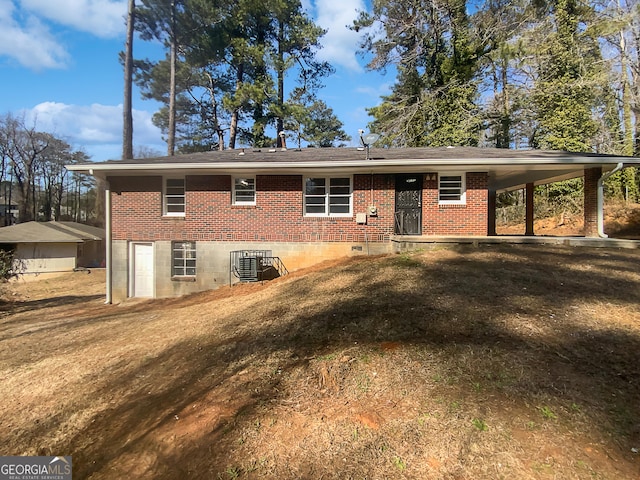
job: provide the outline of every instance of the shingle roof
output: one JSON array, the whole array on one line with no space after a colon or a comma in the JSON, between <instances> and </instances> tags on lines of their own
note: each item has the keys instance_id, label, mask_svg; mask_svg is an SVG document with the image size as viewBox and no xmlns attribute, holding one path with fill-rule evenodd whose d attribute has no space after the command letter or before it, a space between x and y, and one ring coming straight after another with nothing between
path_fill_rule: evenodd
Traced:
<instances>
[{"instance_id":1,"label":"shingle roof","mask_svg":"<svg viewBox=\"0 0 640 480\"><path fill-rule=\"evenodd\" d=\"M38 222L33 221L0 228L0 243L81 243L87 240L103 240L105 235L104 229L94 227L74 222Z\"/></svg>"},{"instance_id":2,"label":"shingle roof","mask_svg":"<svg viewBox=\"0 0 640 480\"><path fill-rule=\"evenodd\" d=\"M621 156L587 153L574 153L559 151L498 149L494 148L460 147L450 147L428 148L370 148L369 157L363 148L311 148L282 150L265 148L257 149L246 148L231 150L203 152L171 156L167 156L129 160L111 160L104 162L91 163L91 165L111 165L115 167L119 165L151 165L202 163L209 164L233 162L269 163L274 162L292 163L337 162L351 161L355 162L388 160L401 161L412 160L457 161L472 162L482 160L507 161L512 160L528 160L532 163L554 161L563 161L592 159L596 160L617 159Z\"/></svg>"},{"instance_id":3,"label":"shingle roof","mask_svg":"<svg viewBox=\"0 0 640 480\"><path fill-rule=\"evenodd\" d=\"M214 174L241 175L249 173L254 175L323 173L330 174L352 174L438 172L447 171L480 171L489 173L489 188L496 191L519 188L528 183L540 184L581 176L586 168L602 167L604 171L611 171L617 164L630 165L640 165L640 158L623 156L536 150L519 150L467 147L443 147L439 148L408 148L372 149L367 153L366 149L346 148L312 148L283 150L279 149L238 149L129 160L112 160L104 162L89 162L67 166L68 170L84 172L106 179L110 176L151 175L209 175Z\"/></svg>"}]
</instances>

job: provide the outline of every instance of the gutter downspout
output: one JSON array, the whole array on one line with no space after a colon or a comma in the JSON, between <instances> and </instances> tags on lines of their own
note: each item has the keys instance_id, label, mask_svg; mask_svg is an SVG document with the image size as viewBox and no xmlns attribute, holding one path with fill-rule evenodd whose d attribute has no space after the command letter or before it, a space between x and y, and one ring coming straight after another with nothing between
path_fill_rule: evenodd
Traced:
<instances>
[{"instance_id":1,"label":"gutter downspout","mask_svg":"<svg viewBox=\"0 0 640 480\"><path fill-rule=\"evenodd\" d=\"M604 203L603 184L606 179L623 168L624 164L620 161L613 170L605 173L598 179L597 184L597 230L599 237L604 238L608 238L608 235L604 231L604 226L603 209Z\"/></svg>"},{"instance_id":2,"label":"gutter downspout","mask_svg":"<svg viewBox=\"0 0 640 480\"><path fill-rule=\"evenodd\" d=\"M111 200L111 194L109 182L105 180L106 184L105 189L105 230L106 242L105 257L106 279L106 293L105 304L112 304L112 229Z\"/></svg>"}]
</instances>

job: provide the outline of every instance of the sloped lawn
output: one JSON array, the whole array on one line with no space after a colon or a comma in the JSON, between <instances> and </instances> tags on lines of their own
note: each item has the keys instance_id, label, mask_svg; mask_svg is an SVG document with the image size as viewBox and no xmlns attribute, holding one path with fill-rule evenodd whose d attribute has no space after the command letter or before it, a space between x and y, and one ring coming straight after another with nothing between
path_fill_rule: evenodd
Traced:
<instances>
[{"instance_id":1,"label":"sloped lawn","mask_svg":"<svg viewBox=\"0 0 640 480\"><path fill-rule=\"evenodd\" d=\"M5 286L0 315L0 444L3 455L73 455L74 478L246 479L388 479L640 479L640 251L519 246L492 246L470 249L429 251L383 257L359 257L296 273L268 283L237 286L177 299L127 302L121 305L104 305L104 273L97 271Z\"/></svg>"}]
</instances>

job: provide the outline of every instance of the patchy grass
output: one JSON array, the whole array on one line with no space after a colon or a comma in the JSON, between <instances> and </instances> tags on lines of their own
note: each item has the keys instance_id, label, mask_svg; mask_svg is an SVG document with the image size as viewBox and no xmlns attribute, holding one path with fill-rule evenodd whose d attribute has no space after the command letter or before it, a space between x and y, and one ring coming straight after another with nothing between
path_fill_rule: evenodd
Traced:
<instances>
[{"instance_id":1,"label":"patchy grass","mask_svg":"<svg viewBox=\"0 0 640 480\"><path fill-rule=\"evenodd\" d=\"M7 287L0 317L0 388L0 442L4 455L48 454L73 455L74 478L297 479L301 478L530 479L637 479L640 472L640 338L640 251L575 249L532 246L490 246L372 258L360 257L293 274L264 285L245 285L174 299L103 305L101 273L79 274Z\"/></svg>"}]
</instances>

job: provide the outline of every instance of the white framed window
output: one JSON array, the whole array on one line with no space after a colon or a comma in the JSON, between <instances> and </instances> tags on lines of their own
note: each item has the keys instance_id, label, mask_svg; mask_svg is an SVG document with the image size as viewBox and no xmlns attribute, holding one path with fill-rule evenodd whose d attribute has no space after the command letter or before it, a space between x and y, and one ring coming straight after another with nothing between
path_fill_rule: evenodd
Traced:
<instances>
[{"instance_id":1,"label":"white framed window","mask_svg":"<svg viewBox=\"0 0 640 480\"><path fill-rule=\"evenodd\" d=\"M190 241L174 241L172 244L172 277L191 277L196 275L196 242Z\"/></svg>"},{"instance_id":2,"label":"white framed window","mask_svg":"<svg viewBox=\"0 0 640 480\"><path fill-rule=\"evenodd\" d=\"M352 216L352 181L351 177L305 177L304 196L304 216Z\"/></svg>"},{"instance_id":3,"label":"white framed window","mask_svg":"<svg viewBox=\"0 0 640 480\"><path fill-rule=\"evenodd\" d=\"M255 177L234 177L233 181L232 202L233 205L256 205L256 182Z\"/></svg>"},{"instance_id":4,"label":"white framed window","mask_svg":"<svg viewBox=\"0 0 640 480\"><path fill-rule=\"evenodd\" d=\"M465 174L455 173L439 173L438 179L439 197L439 204L451 204L453 205L466 203L466 195Z\"/></svg>"},{"instance_id":5,"label":"white framed window","mask_svg":"<svg viewBox=\"0 0 640 480\"><path fill-rule=\"evenodd\" d=\"M185 194L185 180L183 176L182 178L164 178L163 201L163 215L168 216L185 216L186 195Z\"/></svg>"}]
</instances>

